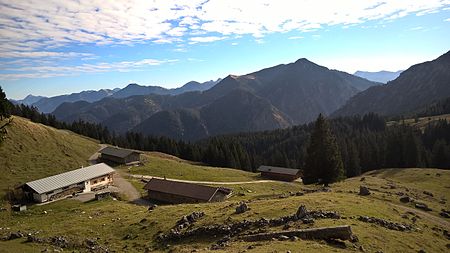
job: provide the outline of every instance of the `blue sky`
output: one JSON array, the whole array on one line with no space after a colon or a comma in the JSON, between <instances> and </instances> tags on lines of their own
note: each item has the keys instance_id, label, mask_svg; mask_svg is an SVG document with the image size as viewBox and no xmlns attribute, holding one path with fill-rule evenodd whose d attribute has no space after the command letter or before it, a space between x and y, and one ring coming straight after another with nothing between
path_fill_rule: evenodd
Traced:
<instances>
[{"instance_id":1,"label":"blue sky","mask_svg":"<svg viewBox=\"0 0 450 253\"><path fill-rule=\"evenodd\" d=\"M165 0L145 1L136 0L122 1L33 1L0 1L0 83L9 98L20 99L29 94L51 96L95 89L123 87L132 82L144 85L158 85L169 88L180 86L191 80L205 81L224 77L229 74L244 74L282 63L289 63L303 57L324 66L352 73L358 70L372 71L405 69L414 64L433 59L450 50L450 0L417 0L413 1L395 0L288 1L250 0L241 1L229 0L189 0L169 1Z\"/></svg>"}]
</instances>

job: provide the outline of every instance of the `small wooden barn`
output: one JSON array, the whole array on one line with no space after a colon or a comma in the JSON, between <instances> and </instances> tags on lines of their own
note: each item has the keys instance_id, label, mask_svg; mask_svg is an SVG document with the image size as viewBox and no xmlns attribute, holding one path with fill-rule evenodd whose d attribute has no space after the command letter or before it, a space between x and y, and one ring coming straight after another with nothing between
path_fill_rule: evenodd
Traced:
<instances>
[{"instance_id":1,"label":"small wooden barn","mask_svg":"<svg viewBox=\"0 0 450 253\"><path fill-rule=\"evenodd\" d=\"M116 147L106 147L99 151L100 155L99 158L102 162L118 164L129 164L136 163L140 162L140 155L141 153L136 151L127 149L123 149Z\"/></svg>"},{"instance_id":2,"label":"small wooden barn","mask_svg":"<svg viewBox=\"0 0 450 253\"><path fill-rule=\"evenodd\" d=\"M48 177L25 183L22 188L28 198L38 202L46 202L67 196L79 192L88 192L104 188L113 183L113 176L115 170L103 163L98 164L71 171Z\"/></svg>"},{"instance_id":3,"label":"small wooden barn","mask_svg":"<svg viewBox=\"0 0 450 253\"><path fill-rule=\"evenodd\" d=\"M287 168L281 167L267 166L263 165L258 168L258 170L261 174L261 176L267 178L275 180L286 181L293 181L297 179L301 176L301 171L298 169Z\"/></svg>"},{"instance_id":4,"label":"small wooden barn","mask_svg":"<svg viewBox=\"0 0 450 253\"><path fill-rule=\"evenodd\" d=\"M196 184L192 183L188 183L162 179L152 178L144 187L148 192L149 198L155 200L167 203L177 204L184 203L218 202L226 199L231 196L232 190L227 188L219 187L213 187Z\"/></svg>"}]
</instances>

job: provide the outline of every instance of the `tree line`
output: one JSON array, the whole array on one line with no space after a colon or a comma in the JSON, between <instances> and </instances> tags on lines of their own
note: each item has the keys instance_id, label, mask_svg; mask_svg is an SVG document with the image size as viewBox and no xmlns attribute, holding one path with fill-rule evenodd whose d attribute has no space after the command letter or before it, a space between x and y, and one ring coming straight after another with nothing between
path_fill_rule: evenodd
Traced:
<instances>
[{"instance_id":1,"label":"tree line","mask_svg":"<svg viewBox=\"0 0 450 253\"><path fill-rule=\"evenodd\" d=\"M40 113L36 108L24 105L10 105L7 113L30 119L31 121L51 126L60 129L66 129L98 140L102 142L122 147L147 151L158 151L177 156L184 159L201 162L212 166L236 168L249 171L254 171L261 165L269 165L303 169L307 161L308 146L313 141L311 135L314 128L314 123L306 124L283 129L211 137L197 142L186 142L165 137L147 136L140 133L129 132L122 134L111 132L105 127L99 124L91 123L80 120L70 123L58 121L53 115ZM350 177L359 175L364 172L370 170L384 168L424 167L450 168L450 124L443 120L429 125L422 130L403 124L386 127L385 118L372 113L366 115L332 119L328 123L342 161L343 169L343 176Z\"/></svg>"}]
</instances>

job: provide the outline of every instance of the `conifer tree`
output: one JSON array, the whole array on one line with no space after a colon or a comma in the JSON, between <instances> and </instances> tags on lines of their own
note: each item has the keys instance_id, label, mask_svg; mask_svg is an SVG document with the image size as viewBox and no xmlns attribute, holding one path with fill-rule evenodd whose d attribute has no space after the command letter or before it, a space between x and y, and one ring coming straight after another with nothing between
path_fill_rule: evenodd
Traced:
<instances>
[{"instance_id":1,"label":"conifer tree","mask_svg":"<svg viewBox=\"0 0 450 253\"><path fill-rule=\"evenodd\" d=\"M10 115L9 110L10 102L7 100L5 92L2 89L0 85L0 120L2 120L4 118L8 118Z\"/></svg>"},{"instance_id":2,"label":"conifer tree","mask_svg":"<svg viewBox=\"0 0 450 253\"><path fill-rule=\"evenodd\" d=\"M304 172L304 183L314 183L319 181L325 185L341 180L344 175L344 171L342 159L334 136L331 131L329 123L321 113L317 119L311 136L310 143L307 149L307 154Z\"/></svg>"}]
</instances>

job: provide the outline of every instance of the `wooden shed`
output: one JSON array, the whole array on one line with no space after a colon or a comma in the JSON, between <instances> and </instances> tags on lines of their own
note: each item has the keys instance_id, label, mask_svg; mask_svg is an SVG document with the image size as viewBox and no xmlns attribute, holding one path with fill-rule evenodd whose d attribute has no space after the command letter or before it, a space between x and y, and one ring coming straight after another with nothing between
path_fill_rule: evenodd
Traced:
<instances>
[{"instance_id":1,"label":"wooden shed","mask_svg":"<svg viewBox=\"0 0 450 253\"><path fill-rule=\"evenodd\" d=\"M129 164L136 163L140 162L140 155L141 153L137 151L127 149L123 149L116 147L106 147L99 151L100 155L99 159L104 162L108 163L121 164Z\"/></svg>"},{"instance_id":2,"label":"wooden shed","mask_svg":"<svg viewBox=\"0 0 450 253\"><path fill-rule=\"evenodd\" d=\"M213 187L196 184L192 183L188 183L162 179L152 178L144 187L148 192L149 198L155 200L167 203L177 204L184 203L218 202L227 199L232 193L231 189L219 187Z\"/></svg>"},{"instance_id":3,"label":"wooden shed","mask_svg":"<svg viewBox=\"0 0 450 253\"><path fill-rule=\"evenodd\" d=\"M301 171L298 169L287 168L281 167L267 166L263 165L258 168L258 170L261 174L261 176L267 178L275 180L286 181L293 181L297 179L301 176Z\"/></svg>"}]
</instances>

